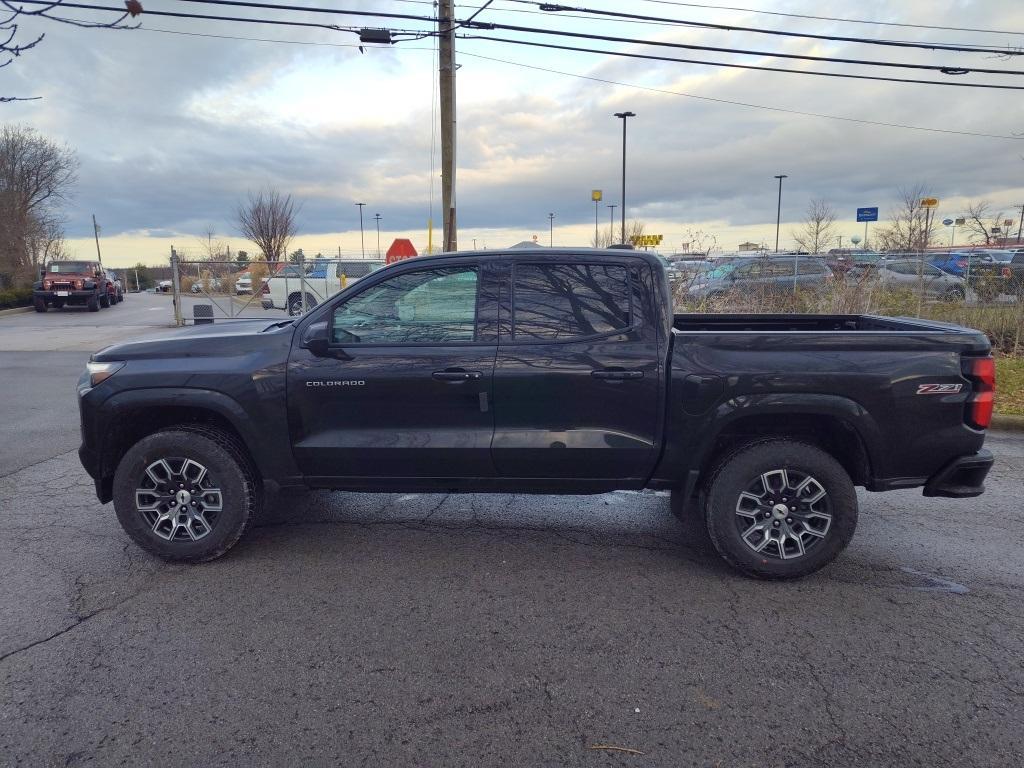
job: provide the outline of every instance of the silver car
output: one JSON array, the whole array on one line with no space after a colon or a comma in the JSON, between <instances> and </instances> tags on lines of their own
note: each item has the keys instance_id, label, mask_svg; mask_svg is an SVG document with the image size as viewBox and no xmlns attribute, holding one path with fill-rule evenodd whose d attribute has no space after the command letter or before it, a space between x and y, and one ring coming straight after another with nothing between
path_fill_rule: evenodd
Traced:
<instances>
[{"instance_id":1,"label":"silver car","mask_svg":"<svg viewBox=\"0 0 1024 768\"><path fill-rule=\"evenodd\" d=\"M917 292L920 288L928 298L950 301L964 300L966 293L965 282L963 278L952 275L929 263L912 259L882 259L865 273L863 269L853 269L850 276L854 279L871 279L878 280L887 287L898 288Z\"/></svg>"}]
</instances>

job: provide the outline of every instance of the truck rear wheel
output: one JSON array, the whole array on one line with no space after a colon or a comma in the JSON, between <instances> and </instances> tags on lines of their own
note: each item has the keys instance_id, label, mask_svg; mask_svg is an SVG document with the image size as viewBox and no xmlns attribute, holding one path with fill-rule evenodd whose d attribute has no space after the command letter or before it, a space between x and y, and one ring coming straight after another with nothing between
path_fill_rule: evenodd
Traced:
<instances>
[{"instance_id":1,"label":"truck rear wheel","mask_svg":"<svg viewBox=\"0 0 1024 768\"><path fill-rule=\"evenodd\" d=\"M846 548L855 531L858 511L855 489L846 471L832 456L817 447L794 440L774 439L750 444L736 451L721 464L709 481L705 511L708 533L719 554L733 567L747 575L764 579L797 578L814 572L831 562Z\"/></svg>"},{"instance_id":2,"label":"truck rear wheel","mask_svg":"<svg viewBox=\"0 0 1024 768\"><path fill-rule=\"evenodd\" d=\"M157 432L142 439L129 449L119 463L114 477L113 500L119 522L131 538L144 549L166 560L185 562L203 562L222 556L240 539L258 512L260 501L260 488L255 473L242 448L231 435L215 429L189 425L182 425Z\"/></svg>"},{"instance_id":3,"label":"truck rear wheel","mask_svg":"<svg viewBox=\"0 0 1024 768\"><path fill-rule=\"evenodd\" d=\"M99 297L99 301L100 307L105 308L109 308L111 305L109 294L105 293Z\"/></svg>"}]
</instances>

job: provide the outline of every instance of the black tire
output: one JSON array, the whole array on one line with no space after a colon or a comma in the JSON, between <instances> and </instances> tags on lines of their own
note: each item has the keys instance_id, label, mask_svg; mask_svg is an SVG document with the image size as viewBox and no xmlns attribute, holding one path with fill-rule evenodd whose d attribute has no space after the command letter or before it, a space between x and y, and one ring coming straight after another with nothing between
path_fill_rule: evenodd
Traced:
<instances>
[{"instance_id":1,"label":"black tire","mask_svg":"<svg viewBox=\"0 0 1024 768\"><path fill-rule=\"evenodd\" d=\"M959 286L953 286L946 291L942 296L942 300L946 302L957 302L965 300L965 292L963 288Z\"/></svg>"},{"instance_id":2,"label":"black tire","mask_svg":"<svg viewBox=\"0 0 1024 768\"><path fill-rule=\"evenodd\" d=\"M288 296L287 307L288 316L298 316L304 314L302 298L302 294L298 293L294 293ZM306 301L305 311L308 311L318 305L315 299L310 293L305 293Z\"/></svg>"},{"instance_id":3,"label":"black tire","mask_svg":"<svg viewBox=\"0 0 1024 768\"><path fill-rule=\"evenodd\" d=\"M95 294L89 298L87 302L87 307L88 311L93 312L98 312L100 308L99 297Z\"/></svg>"},{"instance_id":4,"label":"black tire","mask_svg":"<svg viewBox=\"0 0 1024 768\"><path fill-rule=\"evenodd\" d=\"M834 560L848 545L856 528L858 508L854 486L845 470L831 455L812 445L789 439L772 439L749 444L739 449L723 461L708 482L705 513L708 532L715 548L728 564L745 575L763 579L793 579L813 573ZM824 500L830 520L826 526L823 519L824 507L807 514L800 498L784 495L778 500L762 478L786 469L786 474L777 477L810 477L825 493ZM747 528L758 542L750 543L742 537L750 519L738 511L738 506L746 503L740 494L756 495L749 490L759 483L765 488L764 517L758 525L785 526L781 531L792 531L787 537L773 542L772 538L780 535L780 529L766 531L763 537L751 526ZM785 503L769 504L786 498L795 511L790 518ZM761 552L755 551L754 546L765 538L769 540ZM809 483L805 488L806 493L815 492ZM783 549L789 552L788 559L781 557ZM814 517L814 522L809 524L800 521ZM774 514L784 515L783 519L775 519Z\"/></svg>"},{"instance_id":5,"label":"black tire","mask_svg":"<svg viewBox=\"0 0 1024 768\"><path fill-rule=\"evenodd\" d=\"M34 298L33 304L35 311L41 313L45 313L47 310L47 305L45 300L41 298Z\"/></svg>"},{"instance_id":6,"label":"black tire","mask_svg":"<svg viewBox=\"0 0 1024 768\"><path fill-rule=\"evenodd\" d=\"M99 298L99 304L101 308L109 308L111 305L110 298L108 293L103 293Z\"/></svg>"},{"instance_id":7,"label":"black tire","mask_svg":"<svg viewBox=\"0 0 1024 768\"><path fill-rule=\"evenodd\" d=\"M219 430L198 425L181 425L157 432L144 438L131 447L122 458L115 473L113 488L113 500L119 522L128 535L145 550L168 561L197 563L215 559L227 552L242 536L260 512L262 504L262 490L255 470L242 447L233 436ZM148 482L147 469L161 458L176 466L175 460L188 459L206 468L220 492L221 508L210 522L208 532L194 540L188 537L167 539L154 532L154 526L136 504L136 490Z\"/></svg>"}]
</instances>

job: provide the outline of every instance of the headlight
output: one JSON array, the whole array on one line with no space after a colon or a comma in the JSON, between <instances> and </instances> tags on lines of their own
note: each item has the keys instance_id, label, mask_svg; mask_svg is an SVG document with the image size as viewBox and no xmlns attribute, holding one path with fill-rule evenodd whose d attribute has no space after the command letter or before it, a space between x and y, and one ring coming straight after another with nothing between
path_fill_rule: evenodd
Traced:
<instances>
[{"instance_id":1,"label":"headlight","mask_svg":"<svg viewBox=\"0 0 1024 768\"><path fill-rule=\"evenodd\" d=\"M74 283L74 288L79 290L83 288L83 281L81 280L75 280Z\"/></svg>"},{"instance_id":2,"label":"headlight","mask_svg":"<svg viewBox=\"0 0 1024 768\"><path fill-rule=\"evenodd\" d=\"M112 376L118 371L125 366L125 362L90 362L87 363L87 371L90 377L90 386L94 387L101 383Z\"/></svg>"}]
</instances>

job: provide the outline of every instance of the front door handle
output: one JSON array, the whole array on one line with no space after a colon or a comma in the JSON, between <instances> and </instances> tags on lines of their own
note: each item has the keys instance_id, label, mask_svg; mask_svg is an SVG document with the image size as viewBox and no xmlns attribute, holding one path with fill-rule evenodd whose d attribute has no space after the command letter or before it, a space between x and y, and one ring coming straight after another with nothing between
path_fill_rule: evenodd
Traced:
<instances>
[{"instance_id":1,"label":"front door handle","mask_svg":"<svg viewBox=\"0 0 1024 768\"><path fill-rule=\"evenodd\" d=\"M595 370L590 373L592 377L601 379L620 380L629 380L640 379L644 377L644 371L638 370L603 369L605 370Z\"/></svg>"},{"instance_id":2,"label":"front door handle","mask_svg":"<svg viewBox=\"0 0 1024 768\"><path fill-rule=\"evenodd\" d=\"M432 373L432 377L437 380L457 382L479 379L483 376L480 371L471 371L450 369L446 370L436 371Z\"/></svg>"}]
</instances>

